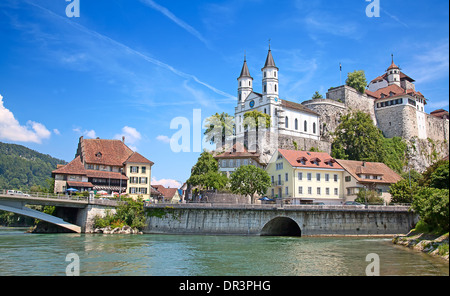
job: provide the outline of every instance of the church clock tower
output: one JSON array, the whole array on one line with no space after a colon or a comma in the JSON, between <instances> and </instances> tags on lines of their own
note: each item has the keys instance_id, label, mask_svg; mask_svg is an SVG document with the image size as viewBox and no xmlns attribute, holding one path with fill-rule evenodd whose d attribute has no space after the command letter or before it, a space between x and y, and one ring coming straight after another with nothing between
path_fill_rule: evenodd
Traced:
<instances>
[{"instance_id":1,"label":"church clock tower","mask_svg":"<svg viewBox=\"0 0 450 296\"><path fill-rule=\"evenodd\" d=\"M278 100L278 70L280 70L276 67L271 51L269 44L269 49L265 64L261 70L263 79L262 80L262 92L263 96L269 99L273 99Z\"/></svg>"},{"instance_id":2,"label":"church clock tower","mask_svg":"<svg viewBox=\"0 0 450 296\"><path fill-rule=\"evenodd\" d=\"M252 93L253 89L253 79L250 75L246 60L246 57L244 57L244 63L239 78L237 78L238 82L238 104L243 103L248 96Z\"/></svg>"}]
</instances>

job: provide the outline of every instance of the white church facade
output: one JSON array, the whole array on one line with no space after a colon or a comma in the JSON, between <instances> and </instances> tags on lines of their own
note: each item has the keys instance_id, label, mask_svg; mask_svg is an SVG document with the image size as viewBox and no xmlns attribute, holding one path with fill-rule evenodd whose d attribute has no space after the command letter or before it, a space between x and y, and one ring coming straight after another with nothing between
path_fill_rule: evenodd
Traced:
<instances>
[{"instance_id":1,"label":"white church facade","mask_svg":"<svg viewBox=\"0 0 450 296\"><path fill-rule=\"evenodd\" d=\"M250 111L257 110L271 116L271 123L270 132L283 136L305 138L320 141L319 115L314 111L300 104L279 98L279 70L276 66L270 48L262 71L262 92L258 93L253 90L253 78L250 74L245 57L241 72L238 78L238 96L237 105L235 108L235 131L237 139L243 138L246 131L244 127L244 114Z\"/></svg>"}]
</instances>

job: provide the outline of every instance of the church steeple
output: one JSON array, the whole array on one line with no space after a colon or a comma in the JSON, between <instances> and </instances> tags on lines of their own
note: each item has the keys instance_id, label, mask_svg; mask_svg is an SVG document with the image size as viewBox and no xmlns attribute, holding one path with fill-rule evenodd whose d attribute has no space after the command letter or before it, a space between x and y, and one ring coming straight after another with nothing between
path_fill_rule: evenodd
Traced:
<instances>
[{"instance_id":1,"label":"church steeple","mask_svg":"<svg viewBox=\"0 0 450 296\"><path fill-rule=\"evenodd\" d=\"M262 94L269 97L278 98L278 69L275 64L271 51L270 46L270 40L269 42L269 48L267 56L264 67L261 70L263 75L262 84L262 90L263 88Z\"/></svg>"},{"instance_id":2,"label":"church steeple","mask_svg":"<svg viewBox=\"0 0 450 296\"><path fill-rule=\"evenodd\" d=\"M244 56L244 61L242 69L239 77L237 78L238 82L238 104L244 102L245 100L248 96L253 90L252 86L253 82L253 79L250 74L249 71L246 60L246 56Z\"/></svg>"}]
</instances>

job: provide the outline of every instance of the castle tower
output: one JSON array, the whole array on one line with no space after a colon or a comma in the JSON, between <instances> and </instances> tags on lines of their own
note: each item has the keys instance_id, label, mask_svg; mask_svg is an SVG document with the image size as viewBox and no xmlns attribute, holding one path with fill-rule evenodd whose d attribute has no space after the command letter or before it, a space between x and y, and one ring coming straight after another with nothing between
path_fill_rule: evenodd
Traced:
<instances>
[{"instance_id":1,"label":"castle tower","mask_svg":"<svg viewBox=\"0 0 450 296\"><path fill-rule=\"evenodd\" d=\"M246 57L244 57L244 62L239 78L237 78L238 82L238 104L244 102L250 93L252 93L253 89L253 79L250 75L246 60Z\"/></svg>"},{"instance_id":2,"label":"castle tower","mask_svg":"<svg viewBox=\"0 0 450 296\"><path fill-rule=\"evenodd\" d=\"M400 68L396 65L395 64L393 58L393 54L390 56L392 57L392 61L391 64L387 70L386 70L388 82L388 85L396 84L397 85L400 87L401 86L400 79Z\"/></svg>"},{"instance_id":3,"label":"castle tower","mask_svg":"<svg viewBox=\"0 0 450 296\"><path fill-rule=\"evenodd\" d=\"M261 69L263 78L262 81L262 92L263 96L268 97L266 98L273 99L278 98L278 70L280 70L276 67L271 51L269 44L269 49L265 64L263 68Z\"/></svg>"}]
</instances>

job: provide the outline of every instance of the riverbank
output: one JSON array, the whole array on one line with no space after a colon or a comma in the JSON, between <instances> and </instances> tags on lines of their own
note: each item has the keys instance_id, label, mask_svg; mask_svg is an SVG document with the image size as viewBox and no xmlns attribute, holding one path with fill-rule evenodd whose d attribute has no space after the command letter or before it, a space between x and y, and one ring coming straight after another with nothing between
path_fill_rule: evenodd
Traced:
<instances>
[{"instance_id":1,"label":"riverbank","mask_svg":"<svg viewBox=\"0 0 450 296\"><path fill-rule=\"evenodd\" d=\"M405 235L398 235L393 237L392 242L395 244L400 245L424 252L433 256L439 257L449 262L449 233L440 236L431 234L422 233L411 231Z\"/></svg>"}]
</instances>

